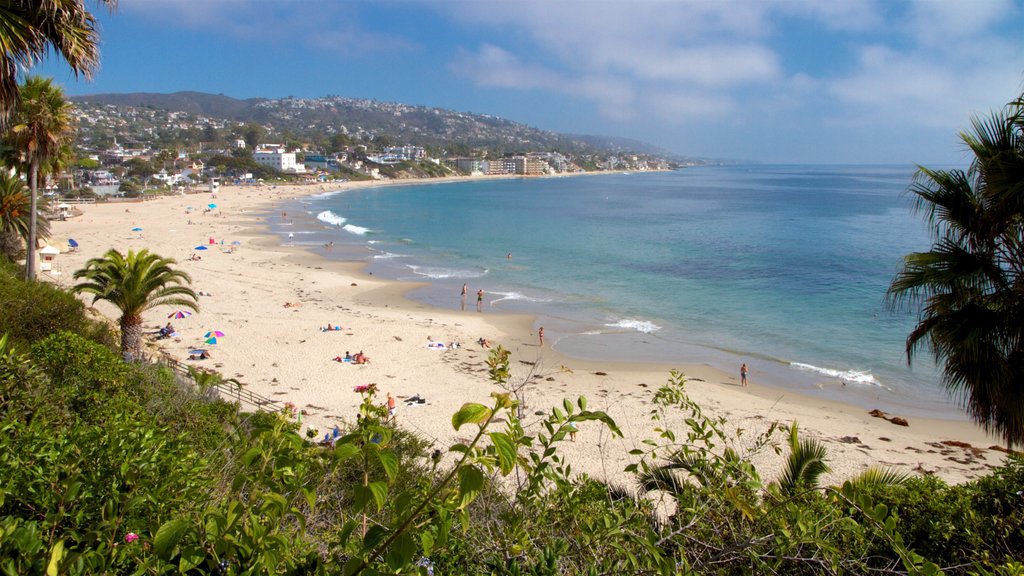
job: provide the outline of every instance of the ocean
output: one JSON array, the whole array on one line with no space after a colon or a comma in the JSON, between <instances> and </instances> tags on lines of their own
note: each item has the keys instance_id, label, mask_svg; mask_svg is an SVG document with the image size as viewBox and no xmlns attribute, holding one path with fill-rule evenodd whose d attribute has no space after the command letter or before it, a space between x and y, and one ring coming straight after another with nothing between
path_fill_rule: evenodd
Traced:
<instances>
[{"instance_id":1,"label":"ocean","mask_svg":"<svg viewBox=\"0 0 1024 576\"><path fill-rule=\"evenodd\" d=\"M409 297L434 306L459 309L461 284L469 284L469 314L478 289L485 290L485 313L518 312L535 314L554 348L571 357L667 363L707 363L735 374L743 361L750 365L752 382L915 416L962 417L939 383L939 374L924 350L908 368L903 344L917 317L911 312L889 310L884 295L905 254L928 249L931 240L921 218L911 212L907 190L915 170L914 166L817 166L737 165L687 168L669 172L605 174L574 177L491 180L369 188L302 198L280 207L290 216L267 219L285 243L304 245L328 258L365 261L376 276L426 282Z\"/></svg>"}]
</instances>

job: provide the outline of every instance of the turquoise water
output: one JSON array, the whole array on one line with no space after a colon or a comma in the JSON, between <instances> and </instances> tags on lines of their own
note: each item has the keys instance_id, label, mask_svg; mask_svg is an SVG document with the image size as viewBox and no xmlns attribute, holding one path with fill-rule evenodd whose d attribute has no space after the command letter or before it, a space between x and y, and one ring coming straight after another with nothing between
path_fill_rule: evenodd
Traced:
<instances>
[{"instance_id":1,"label":"turquoise water","mask_svg":"<svg viewBox=\"0 0 1024 576\"><path fill-rule=\"evenodd\" d=\"M365 260L374 275L429 282L410 296L432 305L459 309L461 284L469 284L471 309L476 289L485 290L485 311L534 312L553 346L570 356L679 363L707 362L734 373L746 361L755 381L877 407L900 406L904 412L944 415L956 413L941 390L935 370L922 354L911 371L906 364L903 345L915 317L889 311L883 296L905 253L928 248L928 235L904 193L914 173L912 166L763 166L699 167L676 171L542 179L516 179L373 188L309 198L285 208L292 216L274 225L288 243L304 244L328 257Z\"/></svg>"}]
</instances>

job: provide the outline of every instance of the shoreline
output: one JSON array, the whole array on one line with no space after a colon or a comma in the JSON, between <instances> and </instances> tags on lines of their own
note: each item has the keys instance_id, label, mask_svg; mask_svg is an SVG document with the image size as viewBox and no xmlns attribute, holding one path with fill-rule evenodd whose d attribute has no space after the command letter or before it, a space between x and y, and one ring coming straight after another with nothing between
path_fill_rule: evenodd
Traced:
<instances>
[{"instance_id":1,"label":"shoreline","mask_svg":"<svg viewBox=\"0 0 1024 576\"><path fill-rule=\"evenodd\" d=\"M839 355L804 354L808 349L778 350L768 342L748 341L745 346L720 329L736 318L702 318L700 323L679 323L679 316L658 316L657 310L635 311L615 308L615 302L629 302L630 296L608 301L602 308L573 305L573 299L586 300L571 288L545 292L559 282L520 282L502 271L505 264L482 258L448 262L437 258L437 251L417 249L418 241L400 238L383 223L356 222L348 211L354 206L384 198L386 193L362 192L353 199L343 199L345 192L284 200L279 208L288 212L288 220L270 218L266 227L284 243L294 244L325 259L364 261L366 272L395 281L421 283L409 291L410 299L447 310L459 310L457 292L462 281L487 289L487 311L535 315L535 327L544 325L554 349L573 360L618 361L632 364L665 366L708 363L730 375L743 363L750 363L751 378L769 387L870 409L880 409L910 416L953 421L968 421L966 414L938 385L937 375L929 373L929 362L918 362L913 373L904 366L875 365L863 353L855 360ZM456 186L399 193L400 197L456 194ZM436 184L430 180L406 185L409 189ZM535 254L528 251L524 266L530 267ZM439 238L442 253L454 248ZM517 190L528 190L529 184L515 184ZM332 250L325 249L328 241L339 243ZM612 179L619 174L594 174ZM403 243L409 241L413 246L409 252ZM474 241L464 238L464 246ZM848 349L858 350L855 342Z\"/></svg>"},{"instance_id":2,"label":"shoreline","mask_svg":"<svg viewBox=\"0 0 1024 576\"><path fill-rule=\"evenodd\" d=\"M626 436L613 440L593 426L581 429L577 443L566 443L563 453L575 468L600 479L622 481L628 451L654 435L648 416L651 394L668 379L670 365L583 360L569 357L536 342L533 317L521 314L445 310L405 298L417 284L380 278L363 272L366 263L326 259L303 246L281 246L265 219L282 201L329 191L325 185L266 187L224 187L215 202L221 207L209 213L185 214L185 206L200 203L205 194L164 198L147 203L86 205L84 215L65 222L54 221L51 245L64 247L69 236L79 241L79 251L59 255L60 283L68 287L71 273L112 246L124 250L149 247L193 276L193 288L214 294L200 297L201 312L175 323L179 338L159 342L166 352L182 360L208 329L227 333L210 351L214 358L196 365L219 370L226 378L237 378L256 393L292 402L305 411L302 427L315 426L321 434L340 421L351 421L360 397L351 388L372 382L399 399L398 422L443 449L463 436L451 430L450 418L463 402L486 402L494 389L483 366L487 351L472 343L482 336L510 350L513 382L527 382L526 426L537 420L532 412L561 405L562 399L586 395L591 409L609 411ZM964 482L1002 461L1004 454L987 448L1001 443L970 423L912 417L908 428L869 416L863 408L752 383L748 389L737 386L738 377L699 363L679 367L688 377L687 393L709 414L728 418L728 429L743 428L749 438L773 421L786 424L798 419L802 434L820 439L828 446L832 471L823 481L837 483L875 464L935 473L950 482ZM187 260L197 244L208 245L208 238L242 242L236 253L221 252L215 243L199 262ZM753 457L763 477L773 478L783 459L772 454ZM372 363L357 367L334 362L330 358L363 349ZM440 182L432 179L341 184L344 190L372 185L414 185ZM163 325L170 310L161 308L145 314L147 329ZM446 351L427 348L428 341L462 343L462 348ZM939 444L945 440L968 442L978 451ZM427 399L427 404L406 406L403 400L416 394ZM344 330L328 333L318 331L326 323L341 324ZM116 318L116 310L97 306L105 316ZM143 227L139 238L128 230Z\"/></svg>"}]
</instances>

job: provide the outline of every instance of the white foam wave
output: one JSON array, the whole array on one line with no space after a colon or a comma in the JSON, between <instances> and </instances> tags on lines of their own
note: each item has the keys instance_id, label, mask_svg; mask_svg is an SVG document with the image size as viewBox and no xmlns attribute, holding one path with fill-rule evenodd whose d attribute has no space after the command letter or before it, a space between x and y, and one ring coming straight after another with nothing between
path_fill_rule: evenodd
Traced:
<instances>
[{"instance_id":1,"label":"white foam wave","mask_svg":"<svg viewBox=\"0 0 1024 576\"><path fill-rule=\"evenodd\" d=\"M347 220L347 219L329 210L321 211L317 216L317 219L327 224L335 226L342 226Z\"/></svg>"},{"instance_id":2,"label":"white foam wave","mask_svg":"<svg viewBox=\"0 0 1024 576\"><path fill-rule=\"evenodd\" d=\"M345 224L342 228L350 233L360 235L364 235L368 233L370 229L363 227L357 226L350 224Z\"/></svg>"},{"instance_id":3,"label":"white foam wave","mask_svg":"<svg viewBox=\"0 0 1024 576\"><path fill-rule=\"evenodd\" d=\"M491 301L492 304L498 302L509 300L532 302L549 302L552 300L527 296L517 292L490 292L493 294L500 296L500 297Z\"/></svg>"},{"instance_id":4,"label":"white foam wave","mask_svg":"<svg viewBox=\"0 0 1024 576\"><path fill-rule=\"evenodd\" d=\"M408 267L414 274L436 279L457 278L480 278L488 273L487 269L470 270L450 268L413 265L408 265Z\"/></svg>"},{"instance_id":5,"label":"white foam wave","mask_svg":"<svg viewBox=\"0 0 1024 576\"><path fill-rule=\"evenodd\" d=\"M879 386L882 384L870 373L865 371L849 370L840 370L820 367L804 363L796 362L791 362L789 365L795 368L801 370L819 373L830 377L839 379L844 382Z\"/></svg>"},{"instance_id":6,"label":"white foam wave","mask_svg":"<svg viewBox=\"0 0 1024 576\"><path fill-rule=\"evenodd\" d=\"M637 331L643 333L652 333L660 329L661 327L649 321L632 319L622 319L617 322L605 324L607 327L628 329Z\"/></svg>"},{"instance_id":7,"label":"white foam wave","mask_svg":"<svg viewBox=\"0 0 1024 576\"><path fill-rule=\"evenodd\" d=\"M388 259L401 258L406 257L406 255L387 252L382 253L373 256L374 259Z\"/></svg>"},{"instance_id":8,"label":"white foam wave","mask_svg":"<svg viewBox=\"0 0 1024 576\"><path fill-rule=\"evenodd\" d=\"M380 242L379 240L369 240L368 239L367 244L376 244Z\"/></svg>"}]
</instances>

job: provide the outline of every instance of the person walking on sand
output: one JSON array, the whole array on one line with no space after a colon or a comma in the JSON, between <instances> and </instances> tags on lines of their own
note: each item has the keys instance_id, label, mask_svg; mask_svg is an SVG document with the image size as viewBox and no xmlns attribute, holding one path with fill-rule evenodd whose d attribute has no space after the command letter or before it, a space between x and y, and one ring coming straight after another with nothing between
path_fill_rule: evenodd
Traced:
<instances>
[{"instance_id":1,"label":"person walking on sand","mask_svg":"<svg viewBox=\"0 0 1024 576\"><path fill-rule=\"evenodd\" d=\"M741 380L741 384L744 388L748 386L748 367L746 363L743 363L740 369Z\"/></svg>"},{"instance_id":2,"label":"person walking on sand","mask_svg":"<svg viewBox=\"0 0 1024 576\"><path fill-rule=\"evenodd\" d=\"M484 292L482 289L479 289L477 293L477 306L476 308L478 312L482 312Z\"/></svg>"},{"instance_id":3,"label":"person walking on sand","mask_svg":"<svg viewBox=\"0 0 1024 576\"><path fill-rule=\"evenodd\" d=\"M461 308L464 312L467 298L468 288L468 284L464 283L461 290Z\"/></svg>"},{"instance_id":4,"label":"person walking on sand","mask_svg":"<svg viewBox=\"0 0 1024 576\"><path fill-rule=\"evenodd\" d=\"M387 403L389 418L394 420L396 413L396 403L395 399L390 392L387 395Z\"/></svg>"},{"instance_id":5,"label":"person walking on sand","mask_svg":"<svg viewBox=\"0 0 1024 576\"><path fill-rule=\"evenodd\" d=\"M543 347L544 341L544 329L541 325L538 330L539 342L540 346Z\"/></svg>"}]
</instances>

